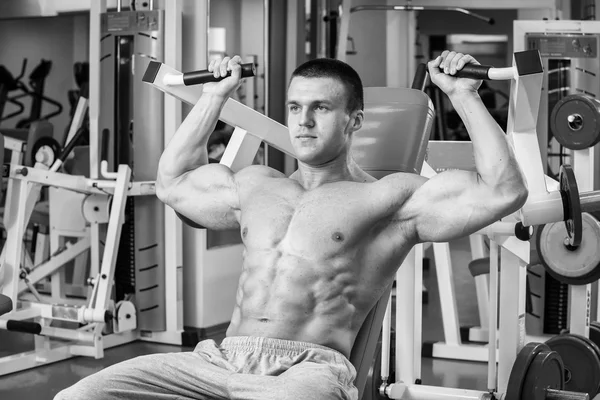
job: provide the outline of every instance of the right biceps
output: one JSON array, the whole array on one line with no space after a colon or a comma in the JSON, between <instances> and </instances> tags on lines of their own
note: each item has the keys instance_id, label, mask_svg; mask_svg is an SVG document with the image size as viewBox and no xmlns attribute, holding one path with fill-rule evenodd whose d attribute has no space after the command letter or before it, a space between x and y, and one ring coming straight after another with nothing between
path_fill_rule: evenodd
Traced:
<instances>
[{"instance_id":1,"label":"right biceps","mask_svg":"<svg viewBox=\"0 0 600 400\"><path fill-rule=\"evenodd\" d=\"M239 227L238 219L239 201L237 186L233 172L226 166L219 164L207 164L186 173L176 179L156 195L164 202L171 207L179 214L195 223L207 228L218 230L235 228Z\"/></svg>"}]
</instances>

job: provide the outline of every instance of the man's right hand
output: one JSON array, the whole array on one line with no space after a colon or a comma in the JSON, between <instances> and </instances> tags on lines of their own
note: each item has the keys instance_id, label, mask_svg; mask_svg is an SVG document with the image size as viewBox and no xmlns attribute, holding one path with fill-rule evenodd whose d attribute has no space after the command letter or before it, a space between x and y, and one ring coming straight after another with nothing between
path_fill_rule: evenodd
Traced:
<instances>
[{"instance_id":1,"label":"man's right hand","mask_svg":"<svg viewBox=\"0 0 600 400\"><path fill-rule=\"evenodd\" d=\"M213 72L214 77L217 78L227 76L228 71L231 71L231 76L225 78L218 82L207 83L203 85L203 92L212 94L226 99L229 97L238 89L242 82L241 75L241 63L242 61L240 56L234 56L233 58L227 57L222 59L212 60L208 66L208 71Z\"/></svg>"}]
</instances>

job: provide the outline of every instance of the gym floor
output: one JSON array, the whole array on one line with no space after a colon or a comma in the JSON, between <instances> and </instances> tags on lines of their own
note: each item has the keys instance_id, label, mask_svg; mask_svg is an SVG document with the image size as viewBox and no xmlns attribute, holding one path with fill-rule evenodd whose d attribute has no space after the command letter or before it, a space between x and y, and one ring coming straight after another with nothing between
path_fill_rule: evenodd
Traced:
<instances>
[{"instance_id":1,"label":"gym floor","mask_svg":"<svg viewBox=\"0 0 600 400\"><path fill-rule=\"evenodd\" d=\"M154 353L188 351L192 348L141 342L136 342L106 350L104 359L97 360L85 357L78 357L14 374L0 377L0 400L41 400L52 399L55 394L85 377L115 363L141 355ZM422 362L422 383L428 385L481 390L486 390L487 372L486 364L424 358ZM467 238L451 243L454 276L461 326L474 325L478 323L474 284L467 267L470 257L469 243ZM424 283L428 290L428 303L423 306L423 341L436 341L443 340L439 297L432 252L430 248L425 255L431 260L429 269L424 272ZM0 357L33 349L33 339L32 335L21 335L0 330ZM219 341L222 336L212 338Z\"/></svg>"}]
</instances>

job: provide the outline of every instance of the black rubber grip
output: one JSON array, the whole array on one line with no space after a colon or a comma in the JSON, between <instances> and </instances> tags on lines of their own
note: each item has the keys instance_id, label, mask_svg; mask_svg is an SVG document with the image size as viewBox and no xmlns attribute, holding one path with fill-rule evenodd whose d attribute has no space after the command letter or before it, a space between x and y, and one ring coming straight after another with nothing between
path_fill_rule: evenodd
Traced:
<instances>
[{"instance_id":1,"label":"black rubber grip","mask_svg":"<svg viewBox=\"0 0 600 400\"><path fill-rule=\"evenodd\" d=\"M189 86L191 85L202 84L210 82L217 82L231 75L231 71L228 71L227 76L223 77L215 78L212 72L210 72L207 70L201 70L195 71L187 72L183 74L183 79L184 85ZM245 64L241 64L242 69L241 74L242 78L253 77L256 73L255 63L247 63Z\"/></svg>"},{"instance_id":2,"label":"black rubber grip","mask_svg":"<svg viewBox=\"0 0 600 400\"><path fill-rule=\"evenodd\" d=\"M532 234L531 227L529 226L525 226L521 223L523 222L518 222L515 226L515 232L514 230L515 235L519 240L524 241L529 241L531 238Z\"/></svg>"},{"instance_id":3,"label":"black rubber grip","mask_svg":"<svg viewBox=\"0 0 600 400\"><path fill-rule=\"evenodd\" d=\"M80 140L83 136L83 135L87 133L87 129L83 127L82 127L78 129L76 133L63 150L58 158L62 162L64 162L75 146Z\"/></svg>"},{"instance_id":4,"label":"black rubber grip","mask_svg":"<svg viewBox=\"0 0 600 400\"><path fill-rule=\"evenodd\" d=\"M11 331L34 334L40 334L42 329L41 325L39 323L26 321L8 320L6 324L6 329Z\"/></svg>"},{"instance_id":5,"label":"black rubber grip","mask_svg":"<svg viewBox=\"0 0 600 400\"><path fill-rule=\"evenodd\" d=\"M142 81L144 82L153 83L159 71L162 64L158 62L155 61L151 61L148 66L143 76Z\"/></svg>"},{"instance_id":6,"label":"black rubber grip","mask_svg":"<svg viewBox=\"0 0 600 400\"><path fill-rule=\"evenodd\" d=\"M488 73L491 68L491 66L472 64L466 64L462 69L452 76L459 78L467 78L481 80L490 80ZM440 68L441 72L444 70Z\"/></svg>"},{"instance_id":7,"label":"black rubber grip","mask_svg":"<svg viewBox=\"0 0 600 400\"><path fill-rule=\"evenodd\" d=\"M110 131L109 130L105 128L102 132L101 145L101 156L100 161L104 160L108 161L109 149Z\"/></svg>"},{"instance_id":8,"label":"black rubber grip","mask_svg":"<svg viewBox=\"0 0 600 400\"><path fill-rule=\"evenodd\" d=\"M424 91L428 83L428 79L429 75L428 72L427 65L423 63L420 63L417 68L412 84L411 88L417 90Z\"/></svg>"}]
</instances>

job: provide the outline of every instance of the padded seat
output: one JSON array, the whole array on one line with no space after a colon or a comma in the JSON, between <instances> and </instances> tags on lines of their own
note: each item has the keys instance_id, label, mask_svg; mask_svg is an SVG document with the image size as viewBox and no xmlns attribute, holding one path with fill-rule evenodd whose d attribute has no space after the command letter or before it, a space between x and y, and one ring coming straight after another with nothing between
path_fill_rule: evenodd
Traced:
<instances>
[{"instance_id":1,"label":"padded seat","mask_svg":"<svg viewBox=\"0 0 600 400\"><path fill-rule=\"evenodd\" d=\"M0 315L2 315L12 311L13 306L12 301L9 297L4 295L0 294Z\"/></svg>"}]
</instances>

